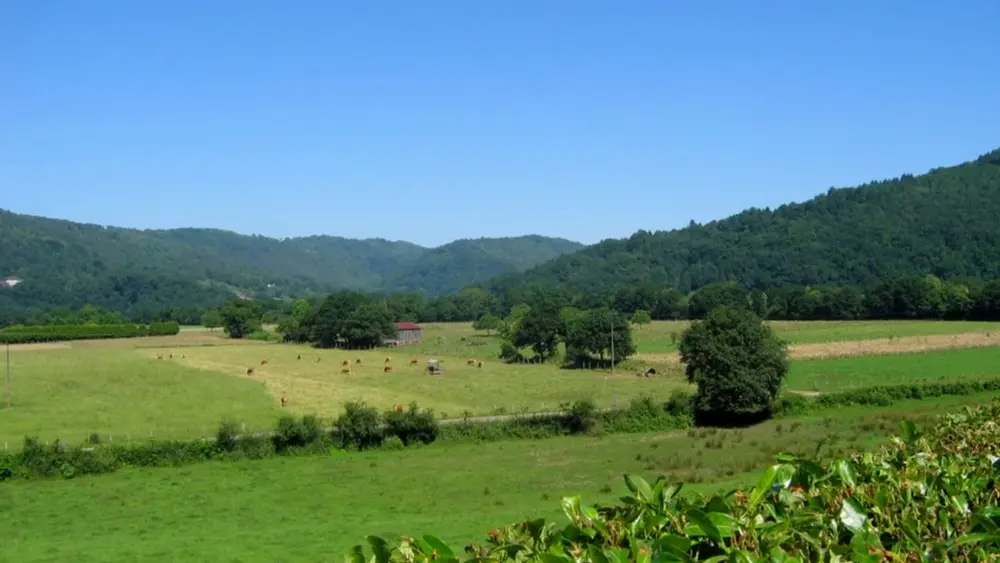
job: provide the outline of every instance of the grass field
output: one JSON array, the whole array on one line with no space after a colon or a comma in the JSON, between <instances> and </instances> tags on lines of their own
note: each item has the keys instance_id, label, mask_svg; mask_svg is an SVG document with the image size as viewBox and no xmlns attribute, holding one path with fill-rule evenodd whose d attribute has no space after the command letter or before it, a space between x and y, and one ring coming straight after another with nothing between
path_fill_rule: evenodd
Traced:
<instances>
[{"instance_id":1,"label":"grass field","mask_svg":"<svg viewBox=\"0 0 1000 563\"><path fill-rule=\"evenodd\" d=\"M278 458L259 461L206 463L188 467L125 471L98 477L13 483L0 486L0 517L6 528L0 559L25 563L56 560L91 561L339 561L347 549L371 533L389 535L435 533L459 549L468 541L481 540L486 530L528 517L544 516L563 522L558 500L565 495L582 494L585 503L611 500L624 491L620 474L665 475L672 480L697 481L696 490L717 490L748 483L780 450L812 454L825 439L828 453L873 447L888 433L895 433L902 418L918 418L990 399L986 396L903 403L883 410L843 409L805 419L774 421L749 429L725 431L699 430L590 438L579 437L483 444L438 445L400 452L343 453L324 457Z\"/></svg>"},{"instance_id":2,"label":"grass field","mask_svg":"<svg viewBox=\"0 0 1000 563\"><path fill-rule=\"evenodd\" d=\"M0 441L8 448L18 448L25 434L77 443L93 432L118 439L158 437L188 438L214 434L220 420L227 418L246 424L249 430L271 429L279 412L278 397L288 396L290 411L335 417L346 400L362 399L383 409L412 401L434 409L439 416L460 417L466 413L493 414L557 409L563 402L592 397L602 406L616 406L642 394L664 399L675 389L687 387L676 363L658 362L661 374L648 380L623 369L611 376L608 372L558 369L555 365L508 365L495 360L496 338L474 334L469 323L425 324L425 343L403 349L366 351L314 350L309 347L224 339L221 332L187 327L177 336L12 346L12 408L0 410ZM880 384L991 376L1000 356L1000 332L987 334L994 324L922 322L846 323L774 323L782 335L807 342L793 346L793 357L860 356L834 360L793 361L787 388L809 391L828 391ZM642 347L654 333L666 334L679 323L655 323L634 331ZM429 357L441 359L446 375L432 378L421 370ZM906 335L888 340L856 340L857 335L878 336L887 334ZM904 351L972 347L979 348L910 354ZM393 358L394 373L382 373L385 356ZM482 369L465 364L468 357L486 361ZM351 360L352 374L341 374L340 362ZM822 336L848 340L815 343ZM417 366L409 366L410 357L420 358ZM866 356L897 351L895 356ZM252 376L245 375L248 367L256 368Z\"/></svg>"},{"instance_id":3,"label":"grass field","mask_svg":"<svg viewBox=\"0 0 1000 563\"><path fill-rule=\"evenodd\" d=\"M190 438L214 433L223 417L229 416L238 421L272 427L280 409L262 382L187 367L176 362L150 360L134 350L117 347L105 348L86 347L63 349L12 349L11 358L12 408L0 410L0 447L20 448L24 435L35 435L47 440L59 438L71 443L82 443L92 431L119 440L130 438L148 439L151 432L156 437ZM237 351L245 346L226 347Z\"/></svg>"},{"instance_id":4,"label":"grass field","mask_svg":"<svg viewBox=\"0 0 1000 563\"><path fill-rule=\"evenodd\" d=\"M983 347L880 356L864 356L791 362L789 374L785 384L787 389L827 392L886 385L926 383L938 383L950 381L970 381L980 379L1000 377L1000 347Z\"/></svg>"}]
</instances>

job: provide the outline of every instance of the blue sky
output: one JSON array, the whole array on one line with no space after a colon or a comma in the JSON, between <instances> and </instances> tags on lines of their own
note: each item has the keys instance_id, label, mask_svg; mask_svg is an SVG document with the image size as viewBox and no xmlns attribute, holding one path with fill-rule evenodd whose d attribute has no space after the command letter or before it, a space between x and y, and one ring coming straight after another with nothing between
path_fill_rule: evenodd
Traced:
<instances>
[{"instance_id":1,"label":"blue sky","mask_svg":"<svg viewBox=\"0 0 1000 563\"><path fill-rule=\"evenodd\" d=\"M744 208L804 200L827 189L958 163L1000 146L999 2L994 0L650 1L533 0L423 1L50 1L12 0L0 5L0 209L89 222L146 228L213 227L280 237L319 234L400 239L433 246L456 238L539 233L587 242L725 217Z\"/></svg>"}]
</instances>

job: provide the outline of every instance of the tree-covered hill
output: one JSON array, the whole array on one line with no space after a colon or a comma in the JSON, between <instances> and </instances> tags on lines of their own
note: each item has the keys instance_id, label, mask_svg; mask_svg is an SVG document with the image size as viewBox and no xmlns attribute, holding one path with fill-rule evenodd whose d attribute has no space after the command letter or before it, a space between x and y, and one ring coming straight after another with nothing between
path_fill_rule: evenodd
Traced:
<instances>
[{"instance_id":1,"label":"tree-covered hill","mask_svg":"<svg viewBox=\"0 0 1000 563\"><path fill-rule=\"evenodd\" d=\"M870 285L882 279L931 273L943 278L970 277L1000 278L1000 149L960 165L935 169L925 174L874 182L855 188L833 189L806 202L784 205L776 209L751 209L722 220L671 231L651 232L639 231L628 239L608 240L519 273L506 274L486 282L483 286L501 294L519 294L534 288L558 286L583 293L602 292L614 287L647 284L669 285L685 291L724 281L737 281L749 290L815 284Z\"/></svg>"},{"instance_id":2,"label":"tree-covered hill","mask_svg":"<svg viewBox=\"0 0 1000 563\"><path fill-rule=\"evenodd\" d=\"M0 287L0 310L61 307L77 308L88 303L127 313L138 308L191 307L215 304L236 294L259 297L306 294L343 288L374 292L394 287L421 289L432 295L443 293L504 272L519 271L580 247L577 243L540 237L461 241L431 250L408 242L323 236L277 239L213 229L134 230L17 214L0 209L0 278L17 277L22 281L14 287Z\"/></svg>"},{"instance_id":3,"label":"tree-covered hill","mask_svg":"<svg viewBox=\"0 0 1000 563\"><path fill-rule=\"evenodd\" d=\"M423 292L431 295L454 292L470 284L470 280L481 281L509 272L520 272L559 256L572 253L583 248L582 244L564 239L530 235L519 237L496 239L483 238L458 240L427 251L411 264L391 277L386 290L393 292Z\"/></svg>"}]
</instances>

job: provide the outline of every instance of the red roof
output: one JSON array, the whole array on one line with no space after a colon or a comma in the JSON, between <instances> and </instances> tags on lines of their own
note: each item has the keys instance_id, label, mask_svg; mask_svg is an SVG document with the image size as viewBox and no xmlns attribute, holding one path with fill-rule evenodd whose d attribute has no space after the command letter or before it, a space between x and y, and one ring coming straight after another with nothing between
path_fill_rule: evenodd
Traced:
<instances>
[{"instance_id":1,"label":"red roof","mask_svg":"<svg viewBox=\"0 0 1000 563\"><path fill-rule=\"evenodd\" d=\"M414 323L410 322L397 322L396 325L398 330L421 330L420 326Z\"/></svg>"}]
</instances>

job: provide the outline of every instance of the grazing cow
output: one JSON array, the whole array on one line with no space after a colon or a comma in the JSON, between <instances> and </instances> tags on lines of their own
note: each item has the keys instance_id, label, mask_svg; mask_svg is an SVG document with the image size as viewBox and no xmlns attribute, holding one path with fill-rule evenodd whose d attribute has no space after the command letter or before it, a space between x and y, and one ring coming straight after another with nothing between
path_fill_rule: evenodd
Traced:
<instances>
[{"instance_id":1,"label":"grazing cow","mask_svg":"<svg viewBox=\"0 0 1000 563\"><path fill-rule=\"evenodd\" d=\"M158 354L157 357L158 360L162 360L163 359L163 355L162 354Z\"/></svg>"},{"instance_id":2,"label":"grazing cow","mask_svg":"<svg viewBox=\"0 0 1000 563\"><path fill-rule=\"evenodd\" d=\"M288 401L287 397L283 396L281 396L280 401L281 406L284 407L287 405Z\"/></svg>"},{"instance_id":3,"label":"grazing cow","mask_svg":"<svg viewBox=\"0 0 1000 563\"><path fill-rule=\"evenodd\" d=\"M342 367L341 372L341 373L345 374L349 374L351 373L351 369L350 366L349 366Z\"/></svg>"},{"instance_id":4,"label":"grazing cow","mask_svg":"<svg viewBox=\"0 0 1000 563\"><path fill-rule=\"evenodd\" d=\"M387 373L392 371L392 366L387 364L387 365L384 366L384 372L386 372Z\"/></svg>"},{"instance_id":5,"label":"grazing cow","mask_svg":"<svg viewBox=\"0 0 1000 563\"><path fill-rule=\"evenodd\" d=\"M482 361L478 361L477 363L477 367L480 368L482 368L484 364L483 363Z\"/></svg>"},{"instance_id":6,"label":"grazing cow","mask_svg":"<svg viewBox=\"0 0 1000 563\"><path fill-rule=\"evenodd\" d=\"M402 412L405 408L404 404L399 403L394 405L393 410L395 411Z\"/></svg>"},{"instance_id":7,"label":"grazing cow","mask_svg":"<svg viewBox=\"0 0 1000 563\"><path fill-rule=\"evenodd\" d=\"M173 355L172 352L169 356L170 359L173 359Z\"/></svg>"},{"instance_id":8,"label":"grazing cow","mask_svg":"<svg viewBox=\"0 0 1000 563\"><path fill-rule=\"evenodd\" d=\"M343 360L342 362L342 366L348 366L350 362L347 360Z\"/></svg>"},{"instance_id":9,"label":"grazing cow","mask_svg":"<svg viewBox=\"0 0 1000 563\"><path fill-rule=\"evenodd\" d=\"M386 364L391 363L391 358L386 356L385 361Z\"/></svg>"},{"instance_id":10,"label":"grazing cow","mask_svg":"<svg viewBox=\"0 0 1000 563\"><path fill-rule=\"evenodd\" d=\"M476 364L476 360L474 359L468 359L467 361L467 365L474 365Z\"/></svg>"},{"instance_id":11,"label":"grazing cow","mask_svg":"<svg viewBox=\"0 0 1000 563\"><path fill-rule=\"evenodd\" d=\"M409 365L414 365L418 364L418 359L416 358L411 358L409 362L411 364Z\"/></svg>"},{"instance_id":12,"label":"grazing cow","mask_svg":"<svg viewBox=\"0 0 1000 563\"><path fill-rule=\"evenodd\" d=\"M254 372L254 368L252 367L248 368L247 367L246 374L248 375L252 375Z\"/></svg>"},{"instance_id":13,"label":"grazing cow","mask_svg":"<svg viewBox=\"0 0 1000 563\"><path fill-rule=\"evenodd\" d=\"M355 361L355 362L357 365L361 365L362 364L362 360L361 358L357 358Z\"/></svg>"},{"instance_id":14,"label":"grazing cow","mask_svg":"<svg viewBox=\"0 0 1000 563\"><path fill-rule=\"evenodd\" d=\"M260 366L264 366L268 364L268 361L265 359L260 361Z\"/></svg>"},{"instance_id":15,"label":"grazing cow","mask_svg":"<svg viewBox=\"0 0 1000 563\"><path fill-rule=\"evenodd\" d=\"M302 358L301 354L298 354L297 356L297 360L301 360Z\"/></svg>"}]
</instances>

